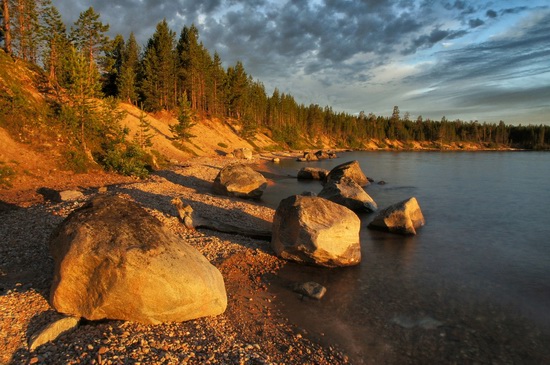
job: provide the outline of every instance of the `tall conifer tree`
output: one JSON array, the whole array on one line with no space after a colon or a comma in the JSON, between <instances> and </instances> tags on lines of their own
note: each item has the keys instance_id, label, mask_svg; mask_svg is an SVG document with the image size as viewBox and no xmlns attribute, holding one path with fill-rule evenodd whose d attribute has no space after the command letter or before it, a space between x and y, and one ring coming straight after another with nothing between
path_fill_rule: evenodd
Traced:
<instances>
[{"instance_id":1,"label":"tall conifer tree","mask_svg":"<svg viewBox=\"0 0 550 365\"><path fill-rule=\"evenodd\" d=\"M103 92L108 96L119 97L118 80L121 76L121 72L124 59L124 54L126 46L123 36L119 34L110 43L105 53L104 67L106 72L104 79Z\"/></svg>"},{"instance_id":2,"label":"tall conifer tree","mask_svg":"<svg viewBox=\"0 0 550 365\"><path fill-rule=\"evenodd\" d=\"M141 89L145 110L155 111L163 109L169 110L175 108L177 99L176 64L175 51L174 47L175 43L175 33L169 29L168 25L165 19L157 24L156 31L153 36L149 39L142 62L142 68Z\"/></svg>"},{"instance_id":3,"label":"tall conifer tree","mask_svg":"<svg viewBox=\"0 0 550 365\"><path fill-rule=\"evenodd\" d=\"M91 7L80 14L78 19L71 28L71 33L70 37L77 50L86 55L90 75L92 74L95 67L100 64L99 59L101 52L105 51L109 39L105 33L109 30L109 25L103 24L100 20L100 15L94 11L93 7Z\"/></svg>"},{"instance_id":4,"label":"tall conifer tree","mask_svg":"<svg viewBox=\"0 0 550 365\"><path fill-rule=\"evenodd\" d=\"M43 43L43 53L42 58L45 68L48 73L50 81L56 86L59 82L58 78L62 68L63 60L67 51L68 43L66 32L66 28L63 22L60 14L56 7L51 2L51 0L43 0L40 13L41 27L41 39Z\"/></svg>"},{"instance_id":5,"label":"tall conifer tree","mask_svg":"<svg viewBox=\"0 0 550 365\"><path fill-rule=\"evenodd\" d=\"M124 50L119 76L117 80L117 89L119 98L130 103L137 103L137 75L139 67L139 46L136 41L134 33L131 33Z\"/></svg>"}]
</instances>

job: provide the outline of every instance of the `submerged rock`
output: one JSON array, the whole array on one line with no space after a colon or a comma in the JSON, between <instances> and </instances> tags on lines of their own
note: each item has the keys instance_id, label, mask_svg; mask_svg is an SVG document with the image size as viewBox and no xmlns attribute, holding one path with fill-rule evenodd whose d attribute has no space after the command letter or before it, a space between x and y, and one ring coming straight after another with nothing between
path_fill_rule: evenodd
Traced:
<instances>
[{"instance_id":1,"label":"submerged rock","mask_svg":"<svg viewBox=\"0 0 550 365\"><path fill-rule=\"evenodd\" d=\"M392 205L379 212L379 213L369 225L369 228L384 230L394 233L409 235L415 235L417 229L421 227L425 224L425 220L416 198L412 197L408 199Z\"/></svg>"},{"instance_id":2,"label":"submerged rock","mask_svg":"<svg viewBox=\"0 0 550 365\"><path fill-rule=\"evenodd\" d=\"M285 259L321 266L332 267L357 265L361 259L361 254L359 237L360 225L360 220L354 212L343 206L332 202L323 198L295 195L281 201L275 213L273 225L273 234L271 244L277 255Z\"/></svg>"},{"instance_id":3,"label":"submerged rock","mask_svg":"<svg viewBox=\"0 0 550 365\"><path fill-rule=\"evenodd\" d=\"M304 282L306 283L296 284L293 286L293 290L296 292L314 299L319 300L326 294L326 288L320 284L313 282Z\"/></svg>"},{"instance_id":4,"label":"submerged rock","mask_svg":"<svg viewBox=\"0 0 550 365\"><path fill-rule=\"evenodd\" d=\"M397 317L392 318L391 322L400 326L406 329L421 328L421 329L430 330L435 329L443 325L444 323L428 316L424 316L414 317L402 315L395 316Z\"/></svg>"},{"instance_id":5,"label":"submerged rock","mask_svg":"<svg viewBox=\"0 0 550 365\"><path fill-rule=\"evenodd\" d=\"M180 237L172 233L167 227L138 204L113 195L101 195L68 216L52 235L50 246L55 265L50 297L51 306L61 313L93 320L110 319L124 320L152 324L164 322L179 322L206 316L218 315L224 312L227 304L227 298L223 279L219 271L203 256Z\"/></svg>"},{"instance_id":6,"label":"submerged rock","mask_svg":"<svg viewBox=\"0 0 550 365\"><path fill-rule=\"evenodd\" d=\"M354 211L361 211L372 212L377 210L377 204L365 191L362 187L357 184L353 179L344 176L337 180L330 180L326 183L321 192L317 196L322 197L344 206Z\"/></svg>"}]
</instances>

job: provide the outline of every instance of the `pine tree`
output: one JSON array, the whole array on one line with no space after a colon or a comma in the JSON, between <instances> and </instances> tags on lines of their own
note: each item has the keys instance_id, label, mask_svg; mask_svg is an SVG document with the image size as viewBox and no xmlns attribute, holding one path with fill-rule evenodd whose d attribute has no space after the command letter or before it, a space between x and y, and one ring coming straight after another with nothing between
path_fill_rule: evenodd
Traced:
<instances>
[{"instance_id":1,"label":"pine tree","mask_svg":"<svg viewBox=\"0 0 550 365\"><path fill-rule=\"evenodd\" d=\"M135 38L134 33L131 33L123 53L122 62L117 81L117 85L118 97L122 100L124 100L130 103L137 103L137 74L139 67L139 47Z\"/></svg>"},{"instance_id":2,"label":"pine tree","mask_svg":"<svg viewBox=\"0 0 550 365\"><path fill-rule=\"evenodd\" d=\"M210 66L212 78L211 94L211 100L209 104L210 110L211 113L216 116L222 116L225 112L223 106L225 103L225 89L224 87L226 75L224 68L223 68L221 59L218 53L215 51L213 60L211 66Z\"/></svg>"},{"instance_id":3,"label":"pine tree","mask_svg":"<svg viewBox=\"0 0 550 365\"><path fill-rule=\"evenodd\" d=\"M246 95L248 84L248 78L243 65L239 60L234 67L229 67L227 73L227 96L228 112L229 116L240 119L245 109Z\"/></svg>"},{"instance_id":4,"label":"pine tree","mask_svg":"<svg viewBox=\"0 0 550 365\"><path fill-rule=\"evenodd\" d=\"M174 47L175 41L175 33L169 29L168 25L165 19L157 24L156 31L153 36L149 39L142 62L141 73L141 91L145 109L151 111L157 111L162 109L169 110L176 106L176 62Z\"/></svg>"},{"instance_id":5,"label":"pine tree","mask_svg":"<svg viewBox=\"0 0 550 365\"><path fill-rule=\"evenodd\" d=\"M78 20L74 23L74 27L71 27L71 33L70 37L77 50L81 53L86 55L87 59L88 68L91 78L95 68L101 64L99 57L101 53L105 50L109 40L105 33L109 30L109 25L105 25L99 20L100 15L94 11L93 7L90 7L89 9L81 13ZM89 79L89 83L93 82Z\"/></svg>"},{"instance_id":6,"label":"pine tree","mask_svg":"<svg viewBox=\"0 0 550 365\"><path fill-rule=\"evenodd\" d=\"M40 14L41 26L41 38L43 45L43 53L42 57L45 69L48 73L50 81L53 85L59 84L58 77L62 68L63 58L69 44L66 33L66 28L63 22L60 14L56 7L52 5L51 0L43 0Z\"/></svg>"},{"instance_id":7,"label":"pine tree","mask_svg":"<svg viewBox=\"0 0 550 365\"><path fill-rule=\"evenodd\" d=\"M138 144L141 149L144 149L152 146L152 139L154 135L150 132L151 130L151 123L147 120L145 112L140 107L139 123L138 127L139 127L136 137Z\"/></svg>"},{"instance_id":8,"label":"pine tree","mask_svg":"<svg viewBox=\"0 0 550 365\"><path fill-rule=\"evenodd\" d=\"M195 136L190 133L190 129L196 124L193 119L193 115L191 107L189 103L188 98L185 92L180 99L178 110L178 123L174 125L170 126L170 129L175 136L175 139L182 141L186 141Z\"/></svg>"},{"instance_id":9,"label":"pine tree","mask_svg":"<svg viewBox=\"0 0 550 365\"><path fill-rule=\"evenodd\" d=\"M203 112L207 110L208 104L208 94L211 94L206 90L213 84L211 74L212 59L210 55L203 45L198 40L198 29L193 25L189 28L185 26L182 30L177 46L178 68L178 76L179 90L183 90L189 95L191 108Z\"/></svg>"},{"instance_id":10,"label":"pine tree","mask_svg":"<svg viewBox=\"0 0 550 365\"><path fill-rule=\"evenodd\" d=\"M125 48L126 48L123 36L119 34L113 40L105 50L105 56L104 67L106 72L104 79L103 91L105 95L117 97L119 96L118 81L121 76L121 72L124 59Z\"/></svg>"},{"instance_id":11,"label":"pine tree","mask_svg":"<svg viewBox=\"0 0 550 365\"><path fill-rule=\"evenodd\" d=\"M12 0L11 11L8 3L8 9L11 23L10 28L10 34L12 50L16 56L26 61L36 62L37 58L39 39L39 27L37 3L35 0Z\"/></svg>"},{"instance_id":12,"label":"pine tree","mask_svg":"<svg viewBox=\"0 0 550 365\"><path fill-rule=\"evenodd\" d=\"M86 142L86 125L95 122L94 117L94 103L93 98L98 96L100 87L99 78L99 74L95 65L90 74L89 65L89 60L86 55L71 46L68 61L68 69L67 92L71 102L71 105L74 110L80 130L80 142L85 153L89 153Z\"/></svg>"}]
</instances>

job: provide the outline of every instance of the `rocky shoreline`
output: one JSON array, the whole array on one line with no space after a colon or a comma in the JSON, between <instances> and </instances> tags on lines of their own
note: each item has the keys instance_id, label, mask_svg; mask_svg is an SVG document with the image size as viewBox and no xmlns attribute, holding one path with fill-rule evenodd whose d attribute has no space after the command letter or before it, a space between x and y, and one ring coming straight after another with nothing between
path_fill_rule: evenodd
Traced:
<instances>
[{"instance_id":1,"label":"rocky shoreline","mask_svg":"<svg viewBox=\"0 0 550 365\"><path fill-rule=\"evenodd\" d=\"M172 198L179 198L202 215L230 224L237 222L241 225L252 227L272 220L274 211L253 201L218 196L211 193L211 185L220 169L233 160L226 158L196 158L172 169L159 171L146 180L110 185L107 190L142 204L149 212L164 222L177 234L183 237L223 273L228 296L228 307L224 314L181 323L149 325L118 321L82 321L77 328L30 352L27 341L35 333L60 316L49 305L47 300L53 267L47 244L51 232L70 213L99 192L100 185L87 187L84 198L74 201L56 203L47 201L26 207L3 203L0 209L0 324L0 364L42 363L47 364L141 364L292 364L296 363L341 364L349 363L347 356L332 346L322 346L290 323L277 308L277 297L266 289L276 281L277 272L286 263L276 257L267 241L202 229L189 231L180 223L176 209L171 203ZM24 201L24 194L20 193L17 198Z\"/></svg>"}]
</instances>

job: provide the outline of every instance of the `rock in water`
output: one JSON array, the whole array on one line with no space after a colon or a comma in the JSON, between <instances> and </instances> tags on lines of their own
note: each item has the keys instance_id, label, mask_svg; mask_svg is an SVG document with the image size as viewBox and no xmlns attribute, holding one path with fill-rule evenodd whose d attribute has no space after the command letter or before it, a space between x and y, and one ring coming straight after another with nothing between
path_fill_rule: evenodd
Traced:
<instances>
[{"instance_id":1,"label":"rock in water","mask_svg":"<svg viewBox=\"0 0 550 365\"><path fill-rule=\"evenodd\" d=\"M369 184L369 181L361 169L358 161L354 160L339 165L333 168L327 176L327 180L333 180L338 181L341 177L346 176L352 179L361 186L365 186Z\"/></svg>"},{"instance_id":2,"label":"rock in water","mask_svg":"<svg viewBox=\"0 0 550 365\"><path fill-rule=\"evenodd\" d=\"M320 284L313 282L307 282L300 284L296 284L293 288L294 291L301 294L309 297L315 299L320 300L326 293L326 288Z\"/></svg>"},{"instance_id":3,"label":"rock in water","mask_svg":"<svg viewBox=\"0 0 550 365\"><path fill-rule=\"evenodd\" d=\"M353 179L343 176L338 181L330 179L325 185L322 190L318 195L318 196L332 201L338 204L340 204L354 211L361 211L372 212L377 210L377 204L365 191L362 187L357 184Z\"/></svg>"},{"instance_id":4,"label":"rock in water","mask_svg":"<svg viewBox=\"0 0 550 365\"><path fill-rule=\"evenodd\" d=\"M296 195L282 200L275 213L273 225L273 232L271 244L276 254L285 259L322 266L331 267L356 265L360 262L361 256L359 236L360 226L360 220L354 212L343 206L322 198Z\"/></svg>"},{"instance_id":5,"label":"rock in water","mask_svg":"<svg viewBox=\"0 0 550 365\"><path fill-rule=\"evenodd\" d=\"M297 178L307 180L307 179L312 180L319 180L324 181L326 178L329 172L328 170L320 168L307 167L303 167L305 168L300 169L297 175Z\"/></svg>"},{"instance_id":6,"label":"rock in water","mask_svg":"<svg viewBox=\"0 0 550 365\"><path fill-rule=\"evenodd\" d=\"M415 235L417 229L421 227L425 224L425 220L416 198L412 197L408 199L390 206L379 212L379 213L369 225L368 228L378 229L400 234L411 235Z\"/></svg>"},{"instance_id":7,"label":"rock in water","mask_svg":"<svg viewBox=\"0 0 550 365\"><path fill-rule=\"evenodd\" d=\"M219 271L202 255L170 230L138 204L113 195L101 195L68 216L52 235L50 246L55 265L54 276L50 294L50 303L58 312L91 320L110 319L125 320L152 324L164 322L179 322L206 316L218 315L225 311L227 300L223 279Z\"/></svg>"},{"instance_id":8,"label":"rock in water","mask_svg":"<svg viewBox=\"0 0 550 365\"><path fill-rule=\"evenodd\" d=\"M253 170L251 167L241 164L232 164L223 168L218 174L213 183L213 189L215 193L223 195L234 196L244 198L260 198L267 186L267 181L262 174Z\"/></svg>"}]
</instances>

